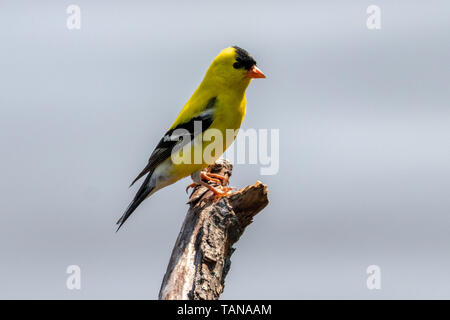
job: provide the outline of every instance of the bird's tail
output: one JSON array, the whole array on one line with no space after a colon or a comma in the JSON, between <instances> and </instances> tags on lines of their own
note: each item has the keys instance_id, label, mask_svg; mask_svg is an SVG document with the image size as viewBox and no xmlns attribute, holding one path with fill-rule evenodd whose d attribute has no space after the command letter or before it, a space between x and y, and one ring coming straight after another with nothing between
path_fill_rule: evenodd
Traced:
<instances>
[{"instance_id":1,"label":"bird's tail","mask_svg":"<svg viewBox=\"0 0 450 320\"><path fill-rule=\"evenodd\" d=\"M149 184L149 179L151 175L150 174L141 186L134 198L122 216L117 222L119 226L116 231L117 233L122 226L125 222L140 204L143 201L150 195L155 188Z\"/></svg>"}]
</instances>

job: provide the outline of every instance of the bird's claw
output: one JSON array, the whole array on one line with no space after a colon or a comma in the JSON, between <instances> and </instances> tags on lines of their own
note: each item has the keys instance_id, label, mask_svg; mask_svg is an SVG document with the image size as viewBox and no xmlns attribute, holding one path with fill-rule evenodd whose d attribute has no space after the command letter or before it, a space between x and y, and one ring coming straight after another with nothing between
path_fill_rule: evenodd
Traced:
<instances>
[{"instance_id":1,"label":"bird's claw","mask_svg":"<svg viewBox=\"0 0 450 320\"><path fill-rule=\"evenodd\" d=\"M190 188L195 188L198 184L194 182L192 183L191 184L187 186L185 191L186 191L187 194Z\"/></svg>"},{"instance_id":2,"label":"bird's claw","mask_svg":"<svg viewBox=\"0 0 450 320\"><path fill-rule=\"evenodd\" d=\"M201 185L205 187L209 190L213 192L215 201L216 203L220 198L230 196L232 192L229 192L235 188L233 187L224 186L229 183L229 178L226 176L209 172L210 171L201 172L200 177L200 182L194 182L186 187L186 194L191 187L193 188L199 185ZM212 181L219 186L216 187L204 181Z\"/></svg>"},{"instance_id":3,"label":"bird's claw","mask_svg":"<svg viewBox=\"0 0 450 320\"><path fill-rule=\"evenodd\" d=\"M208 171L203 174L202 178L206 179L204 180L213 181L215 182L219 185L227 185L229 182L229 178L226 176L209 172L210 171Z\"/></svg>"}]
</instances>

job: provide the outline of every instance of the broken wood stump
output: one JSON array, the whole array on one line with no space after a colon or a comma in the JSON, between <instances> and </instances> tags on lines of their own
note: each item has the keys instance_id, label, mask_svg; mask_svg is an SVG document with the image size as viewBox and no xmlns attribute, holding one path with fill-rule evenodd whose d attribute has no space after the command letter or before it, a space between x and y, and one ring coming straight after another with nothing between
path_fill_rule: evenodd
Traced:
<instances>
[{"instance_id":1,"label":"broken wood stump","mask_svg":"<svg viewBox=\"0 0 450 320\"><path fill-rule=\"evenodd\" d=\"M213 193L204 186L197 186L193 191L188 202L190 206L173 249L166 273L163 280L159 294L159 300L215 300L219 298L224 289L225 278L229 270L231 262L231 256L234 251L233 245L238 241L247 226L253 221L253 217L268 205L268 191L267 186L258 181L254 185L241 189L226 197L214 202ZM210 172L230 177L232 172L232 164L224 159L218 159L216 163L209 167Z\"/></svg>"}]
</instances>

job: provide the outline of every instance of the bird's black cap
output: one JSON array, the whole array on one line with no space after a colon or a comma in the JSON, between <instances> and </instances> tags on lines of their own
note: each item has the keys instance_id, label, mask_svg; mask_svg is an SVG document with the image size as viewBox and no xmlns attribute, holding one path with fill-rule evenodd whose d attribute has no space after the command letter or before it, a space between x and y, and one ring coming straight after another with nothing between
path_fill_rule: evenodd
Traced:
<instances>
[{"instance_id":1,"label":"bird's black cap","mask_svg":"<svg viewBox=\"0 0 450 320\"><path fill-rule=\"evenodd\" d=\"M236 56L236 61L233 65L234 68L238 69L243 67L247 70L250 70L255 64L256 66L256 62L250 54L245 50L237 46L233 46L233 47L236 51L237 57Z\"/></svg>"}]
</instances>

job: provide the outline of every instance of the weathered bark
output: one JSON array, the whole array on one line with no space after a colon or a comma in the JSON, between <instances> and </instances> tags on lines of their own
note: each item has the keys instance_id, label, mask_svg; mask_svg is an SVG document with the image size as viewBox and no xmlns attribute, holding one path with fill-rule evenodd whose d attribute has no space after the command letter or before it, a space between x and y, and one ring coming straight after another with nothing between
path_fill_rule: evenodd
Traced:
<instances>
[{"instance_id":1,"label":"weathered bark","mask_svg":"<svg viewBox=\"0 0 450 320\"><path fill-rule=\"evenodd\" d=\"M247 226L253 221L253 217L268 204L267 187L259 182L240 190L228 197L221 198L218 202L214 202L212 192L203 186L197 186L191 194L189 202L190 206L172 252L168 267L162 283L158 299L169 300L217 300L223 291L225 278L230 267L231 262L230 258L234 250L233 244L238 241ZM217 173L230 177L232 172L232 164L226 160L220 158L209 170L213 173Z\"/></svg>"}]
</instances>

